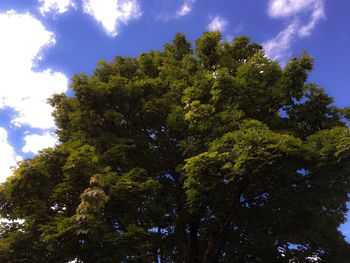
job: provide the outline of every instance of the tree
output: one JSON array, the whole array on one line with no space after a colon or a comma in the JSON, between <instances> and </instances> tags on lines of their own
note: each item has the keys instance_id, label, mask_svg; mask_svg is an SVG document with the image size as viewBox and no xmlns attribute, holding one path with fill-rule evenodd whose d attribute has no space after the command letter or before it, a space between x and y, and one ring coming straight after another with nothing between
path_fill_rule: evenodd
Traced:
<instances>
[{"instance_id":1,"label":"tree","mask_svg":"<svg viewBox=\"0 0 350 263\"><path fill-rule=\"evenodd\" d=\"M231 42L222 42L220 32L206 32L195 44L194 51L184 35L177 34L173 42L165 45L163 51L151 51L136 58L117 57L110 63L100 61L93 75L75 75L72 82L73 96L57 94L48 101L55 109L54 115L60 144L54 148L43 150L34 158L20 162L19 166L0 188L1 217L11 221L2 223L0 234L0 262L7 262L156 262L314 262L316 257L321 262L346 262L350 256L350 248L338 230L339 225L344 222L349 198L350 146L350 132L345 122L350 110L334 107L332 99L317 84L307 83L307 76L313 67L313 60L305 53L298 58L294 58L283 68L266 57L261 46L250 41L247 37L240 37Z\"/></svg>"}]
</instances>

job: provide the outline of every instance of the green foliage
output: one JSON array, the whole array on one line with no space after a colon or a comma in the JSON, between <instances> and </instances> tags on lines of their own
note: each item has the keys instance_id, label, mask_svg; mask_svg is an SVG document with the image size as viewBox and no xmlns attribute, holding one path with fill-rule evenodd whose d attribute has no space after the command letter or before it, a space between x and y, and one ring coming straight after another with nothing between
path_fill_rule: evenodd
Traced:
<instances>
[{"instance_id":1,"label":"green foliage","mask_svg":"<svg viewBox=\"0 0 350 263\"><path fill-rule=\"evenodd\" d=\"M117 262L311 262L316 255L321 262L346 262L350 256L350 248L337 228L345 221L346 203L349 199L350 145L350 132L344 121L349 115L349 108L341 109L334 106L332 98L315 84L307 83L307 77L313 66L313 60L305 53L299 58L294 58L282 69L277 62L268 59L260 45L253 43L246 37L240 37L230 42L223 42L219 32L207 32L192 46L183 35L177 34L173 42L165 45L163 51L151 51L136 58L117 57L111 62L100 61L91 77L85 74L75 75L72 82L73 96L57 94L48 101L55 109L54 115L58 129L57 133L61 144L54 148L44 150L32 159L22 161L14 173L0 188L0 217L11 221L4 221L0 228L0 262Z\"/></svg>"}]
</instances>

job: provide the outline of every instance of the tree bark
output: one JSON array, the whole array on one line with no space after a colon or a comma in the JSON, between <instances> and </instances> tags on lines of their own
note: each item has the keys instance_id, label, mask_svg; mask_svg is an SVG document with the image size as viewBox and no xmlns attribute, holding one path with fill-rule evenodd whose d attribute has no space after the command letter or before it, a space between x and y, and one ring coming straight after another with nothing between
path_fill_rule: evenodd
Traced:
<instances>
[{"instance_id":1,"label":"tree bark","mask_svg":"<svg viewBox=\"0 0 350 263\"><path fill-rule=\"evenodd\" d=\"M198 237L198 233L199 223L197 219L194 219L189 225L189 253L190 251L189 258L189 263L200 263L199 246Z\"/></svg>"}]
</instances>

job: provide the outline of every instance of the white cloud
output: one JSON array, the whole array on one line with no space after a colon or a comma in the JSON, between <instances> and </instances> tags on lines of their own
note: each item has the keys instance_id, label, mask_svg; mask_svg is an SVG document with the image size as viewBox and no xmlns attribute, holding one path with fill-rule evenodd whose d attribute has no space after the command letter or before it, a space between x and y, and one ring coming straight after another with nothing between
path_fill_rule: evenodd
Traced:
<instances>
[{"instance_id":1,"label":"white cloud","mask_svg":"<svg viewBox=\"0 0 350 263\"><path fill-rule=\"evenodd\" d=\"M47 103L47 99L55 93L66 92L68 87L68 81L65 75L59 72L55 72L50 69L38 70L37 65L42 55L42 49L55 44L54 33L47 31L40 21L28 13L20 14L13 11L9 11L4 13L0 13L0 34L1 38L0 47L0 110L7 108L13 109L16 114L12 116L11 123L16 126L21 126L26 125L33 128L38 128L42 130L52 130L55 126L53 119L51 114L53 110ZM1 128L0 133L0 180L3 180L11 174L11 168L20 157L16 156L14 149L7 141L7 131ZM41 147L47 147L49 142L53 145L52 138L50 141L47 136L36 142L36 149L32 146L28 147L28 151L36 151ZM28 137L28 143L32 142Z\"/></svg>"},{"instance_id":2,"label":"white cloud","mask_svg":"<svg viewBox=\"0 0 350 263\"><path fill-rule=\"evenodd\" d=\"M266 54L270 59L280 61L284 63L285 62L284 60L291 55L290 48L293 40L297 32L298 26L299 25L295 22L296 23L292 23L286 28L278 34L275 38L271 39L264 43L263 44Z\"/></svg>"},{"instance_id":3,"label":"white cloud","mask_svg":"<svg viewBox=\"0 0 350 263\"><path fill-rule=\"evenodd\" d=\"M137 0L83 0L83 6L84 12L89 14L93 16L96 20L102 24L108 35L115 37L119 32L119 28L121 24L127 24L129 21L138 19L142 14L140 6Z\"/></svg>"},{"instance_id":4,"label":"white cloud","mask_svg":"<svg viewBox=\"0 0 350 263\"><path fill-rule=\"evenodd\" d=\"M7 132L4 128L0 127L0 157L1 155L0 162L0 182L4 182L6 178L7 177L11 175L12 171L12 167L16 167L16 162L21 160L21 157L16 155L16 154L13 148L9 143L7 137Z\"/></svg>"},{"instance_id":5,"label":"white cloud","mask_svg":"<svg viewBox=\"0 0 350 263\"><path fill-rule=\"evenodd\" d=\"M48 46L55 44L54 35L45 29L41 22L29 14L19 14L14 11L10 11L5 13L0 14L0 34L1 38L0 47L0 110L6 107L10 107L16 111L17 115L12 119L12 123L17 126L28 125L31 127L46 129L54 127L54 123L51 114L53 109L45 102L53 93L66 92L68 85L68 80L64 74L47 69L43 71L36 70L35 66L38 61L42 48Z\"/></svg>"},{"instance_id":6,"label":"white cloud","mask_svg":"<svg viewBox=\"0 0 350 263\"><path fill-rule=\"evenodd\" d=\"M211 21L208 26L208 30L211 31L224 31L224 30L228 24L228 21L225 19L219 16L215 16Z\"/></svg>"},{"instance_id":7,"label":"white cloud","mask_svg":"<svg viewBox=\"0 0 350 263\"><path fill-rule=\"evenodd\" d=\"M177 12L176 15L176 17L182 17L188 15L192 10L193 6L195 2L195 0L185 0L183 4Z\"/></svg>"},{"instance_id":8,"label":"white cloud","mask_svg":"<svg viewBox=\"0 0 350 263\"><path fill-rule=\"evenodd\" d=\"M76 6L74 2L74 0L39 0L39 2L41 5L39 8L40 13L43 15L47 14L48 13L61 14L66 12L71 8L76 8Z\"/></svg>"},{"instance_id":9,"label":"white cloud","mask_svg":"<svg viewBox=\"0 0 350 263\"><path fill-rule=\"evenodd\" d=\"M271 59L278 60L284 63L286 59L290 54L291 43L298 38L306 37L310 35L320 20L325 19L324 0L269 0L268 14L271 18L287 20L288 24L277 36L267 41L263 44L267 54Z\"/></svg>"},{"instance_id":10,"label":"white cloud","mask_svg":"<svg viewBox=\"0 0 350 263\"><path fill-rule=\"evenodd\" d=\"M308 36L310 35L312 31L320 20L323 19L325 19L325 14L324 5L323 1L315 1L317 2L313 11L312 12L309 22L301 27L298 32L299 36L303 37Z\"/></svg>"},{"instance_id":11,"label":"white cloud","mask_svg":"<svg viewBox=\"0 0 350 263\"><path fill-rule=\"evenodd\" d=\"M323 4L322 0L270 0L269 2L268 13L270 17L277 18L285 18L297 15L298 14L313 11L319 8L323 8Z\"/></svg>"},{"instance_id":12,"label":"white cloud","mask_svg":"<svg viewBox=\"0 0 350 263\"><path fill-rule=\"evenodd\" d=\"M54 133L46 132L42 133L44 134L34 134L26 135L24 138L25 144L21 150L25 153L31 153L29 152L36 154L40 150L44 148L53 147L57 142L57 138Z\"/></svg>"}]
</instances>

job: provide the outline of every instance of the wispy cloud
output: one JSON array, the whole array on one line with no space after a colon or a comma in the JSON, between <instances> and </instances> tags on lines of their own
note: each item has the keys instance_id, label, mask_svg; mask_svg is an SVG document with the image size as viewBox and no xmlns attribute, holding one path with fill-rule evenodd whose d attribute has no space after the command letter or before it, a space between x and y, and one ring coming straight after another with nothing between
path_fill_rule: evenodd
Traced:
<instances>
[{"instance_id":1,"label":"wispy cloud","mask_svg":"<svg viewBox=\"0 0 350 263\"><path fill-rule=\"evenodd\" d=\"M194 3L195 5L196 0L185 0L183 4L180 8L176 13L177 18L178 17L182 17L188 15L192 10Z\"/></svg>"},{"instance_id":2,"label":"wispy cloud","mask_svg":"<svg viewBox=\"0 0 350 263\"><path fill-rule=\"evenodd\" d=\"M290 56L291 54L290 49L292 42L295 37L298 26L298 24L296 23L292 23L282 31L275 37L269 40L263 44L266 53L271 59L280 61L284 62L285 58Z\"/></svg>"},{"instance_id":3,"label":"wispy cloud","mask_svg":"<svg viewBox=\"0 0 350 263\"><path fill-rule=\"evenodd\" d=\"M39 10L42 15L44 15L48 13L61 14L66 12L71 8L76 8L76 6L74 2L74 0L38 0L40 4Z\"/></svg>"},{"instance_id":4,"label":"wispy cloud","mask_svg":"<svg viewBox=\"0 0 350 263\"><path fill-rule=\"evenodd\" d=\"M173 0L169 0L167 1L159 1L158 7L156 8L156 12L153 16L157 19L155 20L167 21L175 19L180 19L184 17L189 15L193 10L194 7L197 0L185 0L179 1ZM179 3L177 2L181 2L181 6Z\"/></svg>"},{"instance_id":5,"label":"wispy cloud","mask_svg":"<svg viewBox=\"0 0 350 263\"><path fill-rule=\"evenodd\" d=\"M291 43L298 38L306 37L310 35L320 20L325 19L324 0L269 0L268 12L269 18L280 19L287 21L288 25L275 37L267 41L263 44L267 54L271 59L278 60L283 63L290 54Z\"/></svg>"},{"instance_id":6,"label":"wispy cloud","mask_svg":"<svg viewBox=\"0 0 350 263\"><path fill-rule=\"evenodd\" d=\"M211 31L224 31L227 25L228 25L228 21L222 17L220 16L215 16L211 21L208 26L208 30Z\"/></svg>"},{"instance_id":7,"label":"wispy cloud","mask_svg":"<svg viewBox=\"0 0 350 263\"><path fill-rule=\"evenodd\" d=\"M97 0L83 0L83 6L84 12L93 16L97 21L101 23L105 30L108 35L114 38L119 32L121 24L128 24L130 21L135 20L142 16L142 12L138 0L103 0L105 1Z\"/></svg>"},{"instance_id":8,"label":"wispy cloud","mask_svg":"<svg viewBox=\"0 0 350 263\"><path fill-rule=\"evenodd\" d=\"M312 11L312 12L319 8L321 3L323 6L322 0L271 0L269 1L268 12L269 16L275 18L284 18L291 17L297 15L301 13L304 13Z\"/></svg>"},{"instance_id":9,"label":"wispy cloud","mask_svg":"<svg viewBox=\"0 0 350 263\"><path fill-rule=\"evenodd\" d=\"M299 30L298 32L299 36L303 37L305 36L309 36L319 21L326 18L324 6L324 4L322 0L320 0L315 2L314 8L311 15L309 20L307 24L303 25Z\"/></svg>"}]
</instances>

